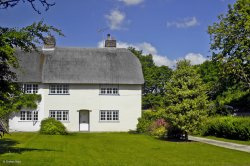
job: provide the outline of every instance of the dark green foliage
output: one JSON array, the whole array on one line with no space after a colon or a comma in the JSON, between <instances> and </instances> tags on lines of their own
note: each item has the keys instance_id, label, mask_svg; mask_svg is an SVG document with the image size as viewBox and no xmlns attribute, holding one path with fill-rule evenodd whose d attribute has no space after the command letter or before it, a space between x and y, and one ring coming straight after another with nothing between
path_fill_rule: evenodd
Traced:
<instances>
[{"instance_id":1,"label":"dark green foliage","mask_svg":"<svg viewBox=\"0 0 250 166\"><path fill-rule=\"evenodd\" d=\"M13 112L17 112L21 110L23 108L36 109L37 107L37 101L38 103L41 99L41 95L35 94L19 94L21 95L17 97L12 100L13 101L9 103L7 102L4 104L0 106L0 118L4 118L8 113Z\"/></svg>"},{"instance_id":2,"label":"dark green foliage","mask_svg":"<svg viewBox=\"0 0 250 166\"><path fill-rule=\"evenodd\" d=\"M207 94L207 88L206 86L193 66L191 66L190 61L182 60L177 63L177 68L174 72L170 80L166 85L166 91L165 100L166 106L165 117L168 122L170 122L174 130L172 131L180 131L185 134L186 138L188 133L195 133L199 127L201 123L206 117L209 113L209 103Z\"/></svg>"},{"instance_id":3,"label":"dark green foliage","mask_svg":"<svg viewBox=\"0 0 250 166\"><path fill-rule=\"evenodd\" d=\"M40 132L41 134L52 135L66 135L68 134L65 127L61 122L56 120L53 118L49 118L45 119L41 121Z\"/></svg>"},{"instance_id":4,"label":"dark green foliage","mask_svg":"<svg viewBox=\"0 0 250 166\"><path fill-rule=\"evenodd\" d=\"M142 91L143 95L142 100L142 108L145 109L152 109L156 110L158 108L162 107L164 103L163 98L165 94L165 87L166 83L169 79L172 73L172 71L169 67L165 66L156 66L154 63L153 58L151 54L147 55L142 55L142 51L138 51L133 48L129 48L130 51L136 56L137 56L141 63L145 82Z\"/></svg>"},{"instance_id":5,"label":"dark green foliage","mask_svg":"<svg viewBox=\"0 0 250 166\"><path fill-rule=\"evenodd\" d=\"M203 125L202 132L203 135L208 136L214 136L226 138L230 139L245 140L250 140L250 118L248 117L236 117L229 116L225 117L218 117L210 118L205 121Z\"/></svg>"},{"instance_id":6,"label":"dark green foliage","mask_svg":"<svg viewBox=\"0 0 250 166\"><path fill-rule=\"evenodd\" d=\"M231 5L228 6L228 12L224 15L218 16L219 22L214 24L208 28L208 33L210 34L211 42L211 50L213 51L213 55L212 60L218 62L220 69L220 75L225 78L230 80L237 84L238 82L242 82L246 88L250 88L250 44L250 37L249 39L250 31L250 0L237 0L233 6Z\"/></svg>"},{"instance_id":7,"label":"dark green foliage","mask_svg":"<svg viewBox=\"0 0 250 166\"><path fill-rule=\"evenodd\" d=\"M249 88L246 88L242 82L235 82L235 80L228 77L225 77L220 74L221 70L219 66L219 62L213 61L207 61L202 64L197 66L196 67L199 74L200 74L203 81L207 86L209 90L208 93L209 99L214 101L215 106L216 110L216 113L222 115L227 115L231 114L237 110L241 111L242 112L247 111L250 107L250 93Z\"/></svg>"}]
</instances>

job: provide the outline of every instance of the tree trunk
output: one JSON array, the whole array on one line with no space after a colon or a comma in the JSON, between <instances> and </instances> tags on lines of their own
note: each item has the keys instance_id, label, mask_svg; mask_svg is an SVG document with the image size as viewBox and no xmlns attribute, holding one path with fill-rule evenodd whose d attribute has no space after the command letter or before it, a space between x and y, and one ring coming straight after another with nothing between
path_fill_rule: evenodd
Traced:
<instances>
[{"instance_id":1,"label":"tree trunk","mask_svg":"<svg viewBox=\"0 0 250 166\"><path fill-rule=\"evenodd\" d=\"M188 141L188 134L189 133L185 132L185 141Z\"/></svg>"}]
</instances>

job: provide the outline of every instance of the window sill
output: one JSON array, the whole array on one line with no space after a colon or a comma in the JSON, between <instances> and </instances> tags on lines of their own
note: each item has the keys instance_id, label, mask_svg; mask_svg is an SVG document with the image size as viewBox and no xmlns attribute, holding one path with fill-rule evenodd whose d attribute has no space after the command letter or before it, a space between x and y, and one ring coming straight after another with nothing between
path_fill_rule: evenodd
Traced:
<instances>
[{"instance_id":1,"label":"window sill","mask_svg":"<svg viewBox=\"0 0 250 166\"><path fill-rule=\"evenodd\" d=\"M119 119L118 121L99 121L99 123L120 123Z\"/></svg>"},{"instance_id":2,"label":"window sill","mask_svg":"<svg viewBox=\"0 0 250 166\"><path fill-rule=\"evenodd\" d=\"M101 96L120 96L120 94L98 94Z\"/></svg>"},{"instance_id":3,"label":"window sill","mask_svg":"<svg viewBox=\"0 0 250 166\"><path fill-rule=\"evenodd\" d=\"M48 95L71 95L69 94L53 94L49 93Z\"/></svg>"},{"instance_id":4,"label":"window sill","mask_svg":"<svg viewBox=\"0 0 250 166\"><path fill-rule=\"evenodd\" d=\"M17 122L41 122L38 120L20 120Z\"/></svg>"},{"instance_id":5,"label":"window sill","mask_svg":"<svg viewBox=\"0 0 250 166\"><path fill-rule=\"evenodd\" d=\"M70 123L70 121L64 121L58 120L62 123Z\"/></svg>"}]
</instances>

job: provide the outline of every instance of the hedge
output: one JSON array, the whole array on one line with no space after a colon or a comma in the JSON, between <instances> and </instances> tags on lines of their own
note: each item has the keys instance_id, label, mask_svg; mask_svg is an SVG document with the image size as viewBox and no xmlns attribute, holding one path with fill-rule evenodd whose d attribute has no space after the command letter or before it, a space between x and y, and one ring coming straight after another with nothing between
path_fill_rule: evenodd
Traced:
<instances>
[{"instance_id":1,"label":"hedge","mask_svg":"<svg viewBox=\"0 0 250 166\"><path fill-rule=\"evenodd\" d=\"M226 117L216 117L210 118L205 121L203 125L202 131L202 135L207 136L214 136L226 138L230 139L243 140L250 140L250 117L238 117L228 116Z\"/></svg>"}]
</instances>

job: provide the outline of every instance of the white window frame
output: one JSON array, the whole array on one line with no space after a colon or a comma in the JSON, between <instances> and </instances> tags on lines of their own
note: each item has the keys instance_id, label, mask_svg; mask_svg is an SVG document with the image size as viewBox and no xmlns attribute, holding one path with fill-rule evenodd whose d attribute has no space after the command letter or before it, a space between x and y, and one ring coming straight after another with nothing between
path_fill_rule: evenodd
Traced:
<instances>
[{"instance_id":1,"label":"white window frame","mask_svg":"<svg viewBox=\"0 0 250 166\"><path fill-rule=\"evenodd\" d=\"M26 94L37 94L38 92L39 87L38 84L23 84L22 89L23 87L23 92Z\"/></svg>"},{"instance_id":2,"label":"white window frame","mask_svg":"<svg viewBox=\"0 0 250 166\"><path fill-rule=\"evenodd\" d=\"M38 111L36 110L32 110L34 111L20 111L20 121L38 121Z\"/></svg>"},{"instance_id":3,"label":"white window frame","mask_svg":"<svg viewBox=\"0 0 250 166\"><path fill-rule=\"evenodd\" d=\"M99 115L99 121L102 122L119 122L119 110L100 110Z\"/></svg>"},{"instance_id":4,"label":"white window frame","mask_svg":"<svg viewBox=\"0 0 250 166\"><path fill-rule=\"evenodd\" d=\"M69 93L69 85L67 84L53 84L49 86L49 94L56 95L68 95Z\"/></svg>"},{"instance_id":5,"label":"white window frame","mask_svg":"<svg viewBox=\"0 0 250 166\"><path fill-rule=\"evenodd\" d=\"M100 85L99 88L99 94L102 95L119 95L119 85L113 84L115 85Z\"/></svg>"},{"instance_id":6,"label":"white window frame","mask_svg":"<svg viewBox=\"0 0 250 166\"><path fill-rule=\"evenodd\" d=\"M65 121L69 121L69 111L67 110L50 110L49 113L49 117L53 118L59 121L63 121L61 122Z\"/></svg>"}]
</instances>

